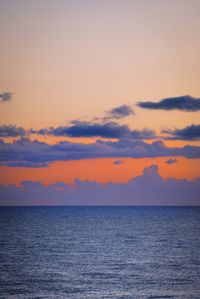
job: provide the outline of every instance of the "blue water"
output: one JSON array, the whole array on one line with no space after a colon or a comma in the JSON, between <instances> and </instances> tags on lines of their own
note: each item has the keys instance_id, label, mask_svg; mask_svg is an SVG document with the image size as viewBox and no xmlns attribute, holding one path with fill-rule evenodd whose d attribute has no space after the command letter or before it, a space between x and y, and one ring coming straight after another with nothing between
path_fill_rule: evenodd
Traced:
<instances>
[{"instance_id":1,"label":"blue water","mask_svg":"<svg viewBox=\"0 0 200 299\"><path fill-rule=\"evenodd\" d=\"M177 298L185 299L200 298L200 208L154 207L5 207L0 209L0 298L70 298L74 299L87 298L95 299L100 298L140 299Z\"/></svg>"}]
</instances>

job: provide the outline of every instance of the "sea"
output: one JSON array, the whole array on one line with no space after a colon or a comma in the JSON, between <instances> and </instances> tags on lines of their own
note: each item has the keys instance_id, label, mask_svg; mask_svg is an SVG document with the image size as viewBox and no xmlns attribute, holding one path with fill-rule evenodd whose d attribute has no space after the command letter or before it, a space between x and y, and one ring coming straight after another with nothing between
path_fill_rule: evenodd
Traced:
<instances>
[{"instance_id":1,"label":"sea","mask_svg":"<svg viewBox=\"0 0 200 299\"><path fill-rule=\"evenodd\" d=\"M100 299L104 298L123 299L161 299L165 298L182 299L200 299L200 207L79 207L63 207L0 207L0 298L9 299L39 298Z\"/></svg>"}]
</instances>

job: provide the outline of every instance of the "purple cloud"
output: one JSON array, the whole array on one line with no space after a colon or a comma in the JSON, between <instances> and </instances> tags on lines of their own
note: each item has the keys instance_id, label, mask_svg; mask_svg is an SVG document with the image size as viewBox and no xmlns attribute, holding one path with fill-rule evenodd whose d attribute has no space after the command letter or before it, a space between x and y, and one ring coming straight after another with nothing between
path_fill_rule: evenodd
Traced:
<instances>
[{"instance_id":1,"label":"purple cloud","mask_svg":"<svg viewBox=\"0 0 200 299\"><path fill-rule=\"evenodd\" d=\"M108 119L121 119L128 116L132 115L136 114L135 113L132 108L131 106L127 105L123 105L118 107L113 108L108 111L107 112L105 117L103 118L107 120Z\"/></svg>"},{"instance_id":2,"label":"purple cloud","mask_svg":"<svg viewBox=\"0 0 200 299\"><path fill-rule=\"evenodd\" d=\"M115 165L120 165L124 163L122 160L116 160L112 163Z\"/></svg>"},{"instance_id":3,"label":"purple cloud","mask_svg":"<svg viewBox=\"0 0 200 299\"><path fill-rule=\"evenodd\" d=\"M42 135L67 136L65 137L79 137L86 138L90 137L113 138L120 139L124 138L137 139L153 139L157 136L154 131L146 128L141 130L132 130L126 125L121 125L115 122L104 122L102 123L96 122L80 121L76 120L71 122L68 126L61 126L54 128L52 127L35 131L35 133Z\"/></svg>"},{"instance_id":4,"label":"purple cloud","mask_svg":"<svg viewBox=\"0 0 200 299\"><path fill-rule=\"evenodd\" d=\"M189 145L181 147L168 147L161 141L156 141L151 143L147 143L140 140L136 141L123 139L115 142L111 141L104 141L98 140L95 142L89 144L66 142L60 142L56 144L49 144L37 141L32 141L25 137L23 137L18 140L11 143L6 143L2 140L0 140L0 165L8 166L27 167L40 167L49 166L47 164L55 161L76 160L98 158L123 158L128 157L132 158L157 157L173 157L182 156L188 158L200 158L200 146L191 146Z\"/></svg>"},{"instance_id":5,"label":"purple cloud","mask_svg":"<svg viewBox=\"0 0 200 299\"><path fill-rule=\"evenodd\" d=\"M26 130L21 127L17 127L14 125L0 125L0 137L4 138L9 137L17 137L26 135Z\"/></svg>"},{"instance_id":6,"label":"purple cloud","mask_svg":"<svg viewBox=\"0 0 200 299\"><path fill-rule=\"evenodd\" d=\"M200 109L200 98L195 98L188 95L183 96L167 98L163 99L158 102L147 101L143 102L138 102L137 105L142 108L148 109L161 110L179 110L183 111L192 112L199 111Z\"/></svg>"},{"instance_id":7,"label":"purple cloud","mask_svg":"<svg viewBox=\"0 0 200 299\"><path fill-rule=\"evenodd\" d=\"M58 182L44 187L40 182L36 182L28 181L22 182L21 186L10 185L8 186L0 185L0 205L200 205L200 200L199 196L200 192L200 178L192 181L186 180L180 180L172 178L164 179L160 176L157 165L152 165L149 167L144 169L143 174L130 180L126 183L100 183L89 181L81 181L77 178L73 184L67 184L63 182Z\"/></svg>"},{"instance_id":8,"label":"purple cloud","mask_svg":"<svg viewBox=\"0 0 200 299\"><path fill-rule=\"evenodd\" d=\"M8 102L12 100L13 94L14 93L8 92L4 92L0 93L0 102Z\"/></svg>"},{"instance_id":9,"label":"purple cloud","mask_svg":"<svg viewBox=\"0 0 200 299\"><path fill-rule=\"evenodd\" d=\"M171 164L177 163L177 159L169 159L164 163Z\"/></svg>"},{"instance_id":10,"label":"purple cloud","mask_svg":"<svg viewBox=\"0 0 200 299\"><path fill-rule=\"evenodd\" d=\"M168 134L168 137L165 139L178 140L184 140L195 141L200 140L200 125L195 125L193 124L189 126L184 127L186 128L172 130L168 129L166 129L162 130L162 133L167 134Z\"/></svg>"}]
</instances>

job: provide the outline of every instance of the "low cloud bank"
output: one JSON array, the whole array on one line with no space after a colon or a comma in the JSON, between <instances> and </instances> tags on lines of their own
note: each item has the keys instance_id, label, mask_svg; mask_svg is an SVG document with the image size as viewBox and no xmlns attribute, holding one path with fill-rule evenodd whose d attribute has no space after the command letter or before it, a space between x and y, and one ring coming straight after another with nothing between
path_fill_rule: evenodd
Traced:
<instances>
[{"instance_id":1,"label":"low cloud bank","mask_svg":"<svg viewBox=\"0 0 200 299\"><path fill-rule=\"evenodd\" d=\"M64 182L57 182L44 187L40 182L26 181L22 182L20 186L10 185L6 186L0 185L0 205L188 205L200 205L200 178L192 181L186 180L178 180L173 178L163 179L160 175L157 165L152 165L149 167L144 169L142 175L134 178L127 182L122 184L116 183L108 183L104 184L90 181L81 181L77 178L73 184L67 184Z\"/></svg>"}]
</instances>

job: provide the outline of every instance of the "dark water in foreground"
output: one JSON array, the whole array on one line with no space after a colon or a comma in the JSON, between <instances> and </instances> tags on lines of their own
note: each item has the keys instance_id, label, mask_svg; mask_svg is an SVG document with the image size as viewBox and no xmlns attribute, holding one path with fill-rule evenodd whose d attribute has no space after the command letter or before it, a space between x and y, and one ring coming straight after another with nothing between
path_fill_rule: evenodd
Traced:
<instances>
[{"instance_id":1,"label":"dark water in foreground","mask_svg":"<svg viewBox=\"0 0 200 299\"><path fill-rule=\"evenodd\" d=\"M70 298L74 299L87 298L119 298L123 299L134 298L138 299L179 298L183 299L200 298L200 208L131 207L13 207L11 208L0 208L0 298Z\"/></svg>"}]
</instances>

